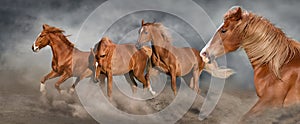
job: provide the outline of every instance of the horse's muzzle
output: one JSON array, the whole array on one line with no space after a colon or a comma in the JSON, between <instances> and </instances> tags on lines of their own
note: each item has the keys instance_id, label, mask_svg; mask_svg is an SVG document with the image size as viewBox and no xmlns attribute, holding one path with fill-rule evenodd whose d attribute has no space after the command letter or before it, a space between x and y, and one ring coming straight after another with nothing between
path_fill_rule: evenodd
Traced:
<instances>
[{"instance_id":1,"label":"horse's muzzle","mask_svg":"<svg viewBox=\"0 0 300 124\"><path fill-rule=\"evenodd\" d=\"M40 49L33 44L32 47L33 52L38 52L39 50Z\"/></svg>"},{"instance_id":2,"label":"horse's muzzle","mask_svg":"<svg viewBox=\"0 0 300 124\"><path fill-rule=\"evenodd\" d=\"M205 52L201 52L200 55L201 57L204 62L210 64L213 60L214 62L215 56L214 55L210 55L208 52L204 51Z\"/></svg>"},{"instance_id":3,"label":"horse's muzzle","mask_svg":"<svg viewBox=\"0 0 300 124\"><path fill-rule=\"evenodd\" d=\"M140 49L142 46L142 44L140 43L136 43L135 47L138 49Z\"/></svg>"}]
</instances>

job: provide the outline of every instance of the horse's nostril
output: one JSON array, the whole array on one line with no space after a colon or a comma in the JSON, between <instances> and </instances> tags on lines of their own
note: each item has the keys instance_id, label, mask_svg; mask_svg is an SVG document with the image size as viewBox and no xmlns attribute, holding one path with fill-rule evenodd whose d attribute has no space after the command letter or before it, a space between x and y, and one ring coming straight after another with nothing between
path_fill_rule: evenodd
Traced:
<instances>
[{"instance_id":1,"label":"horse's nostril","mask_svg":"<svg viewBox=\"0 0 300 124\"><path fill-rule=\"evenodd\" d=\"M208 53L207 52L203 52L202 55L202 56L206 56L204 57L208 56Z\"/></svg>"}]
</instances>

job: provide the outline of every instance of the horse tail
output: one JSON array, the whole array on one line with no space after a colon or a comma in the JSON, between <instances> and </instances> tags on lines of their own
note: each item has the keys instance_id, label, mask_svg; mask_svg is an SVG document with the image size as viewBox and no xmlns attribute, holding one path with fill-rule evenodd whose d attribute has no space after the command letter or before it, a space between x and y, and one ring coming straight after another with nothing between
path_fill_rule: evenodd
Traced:
<instances>
[{"instance_id":1,"label":"horse tail","mask_svg":"<svg viewBox=\"0 0 300 124\"><path fill-rule=\"evenodd\" d=\"M214 77L225 79L229 77L235 73L234 70L233 70L229 68L222 68L218 67L218 65L216 61L213 62L209 64L207 62L204 67L204 70L209 73Z\"/></svg>"}]
</instances>

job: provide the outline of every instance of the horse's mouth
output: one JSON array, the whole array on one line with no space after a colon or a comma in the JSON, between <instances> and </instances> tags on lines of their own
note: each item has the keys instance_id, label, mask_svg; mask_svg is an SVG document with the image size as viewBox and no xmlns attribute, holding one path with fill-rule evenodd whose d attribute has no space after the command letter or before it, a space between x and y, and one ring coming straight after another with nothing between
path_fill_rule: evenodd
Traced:
<instances>
[{"instance_id":1,"label":"horse's mouth","mask_svg":"<svg viewBox=\"0 0 300 124\"><path fill-rule=\"evenodd\" d=\"M38 49L34 49L33 52L39 52L39 49L37 48Z\"/></svg>"},{"instance_id":2,"label":"horse's mouth","mask_svg":"<svg viewBox=\"0 0 300 124\"><path fill-rule=\"evenodd\" d=\"M208 57L204 56L201 56L202 60L206 63L211 64L211 62L215 60L215 56L206 56Z\"/></svg>"},{"instance_id":3,"label":"horse's mouth","mask_svg":"<svg viewBox=\"0 0 300 124\"><path fill-rule=\"evenodd\" d=\"M151 42L149 41L150 42L146 42L140 43L141 42L136 43L135 47L138 49L140 49L145 46L151 47Z\"/></svg>"}]
</instances>

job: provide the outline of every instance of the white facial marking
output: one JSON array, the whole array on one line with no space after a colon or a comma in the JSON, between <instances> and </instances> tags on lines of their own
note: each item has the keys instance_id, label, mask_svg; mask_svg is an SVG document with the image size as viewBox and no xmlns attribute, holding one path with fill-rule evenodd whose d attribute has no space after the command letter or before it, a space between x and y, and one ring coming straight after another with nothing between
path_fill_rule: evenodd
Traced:
<instances>
[{"instance_id":1,"label":"white facial marking","mask_svg":"<svg viewBox=\"0 0 300 124\"><path fill-rule=\"evenodd\" d=\"M97 68L99 64L98 63L97 61L95 64L96 69Z\"/></svg>"},{"instance_id":2,"label":"white facial marking","mask_svg":"<svg viewBox=\"0 0 300 124\"><path fill-rule=\"evenodd\" d=\"M140 33L142 33L144 29L143 26L140 31Z\"/></svg>"},{"instance_id":3,"label":"white facial marking","mask_svg":"<svg viewBox=\"0 0 300 124\"><path fill-rule=\"evenodd\" d=\"M37 47L34 41L33 45L34 49L33 47L34 51L38 52L39 50L38 45ZM37 37L38 37L42 34L40 32Z\"/></svg>"},{"instance_id":4,"label":"white facial marking","mask_svg":"<svg viewBox=\"0 0 300 124\"><path fill-rule=\"evenodd\" d=\"M97 72L96 71L98 67L98 66L99 65L97 61L95 64L95 78L97 78L97 73L96 75Z\"/></svg>"},{"instance_id":5,"label":"white facial marking","mask_svg":"<svg viewBox=\"0 0 300 124\"><path fill-rule=\"evenodd\" d=\"M211 45L211 41L212 43L213 38L216 34L218 30L222 27L224 23L222 23L219 27L219 29L218 27L214 35L213 36L201 51L200 54L200 55L202 59L205 63L209 62L209 58L207 56L203 56L203 53L206 52L207 52L208 47L212 46Z\"/></svg>"},{"instance_id":6,"label":"white facial marking","mask_svg":"<svg viewBox=\"0 0 300 124\"><path fill-rule=\"evenodd\" d=\"M33 46L34 47L34 51L38 52L39 50L38 46L35 45L35 42Z\"/></svg>"}]
</instances>

